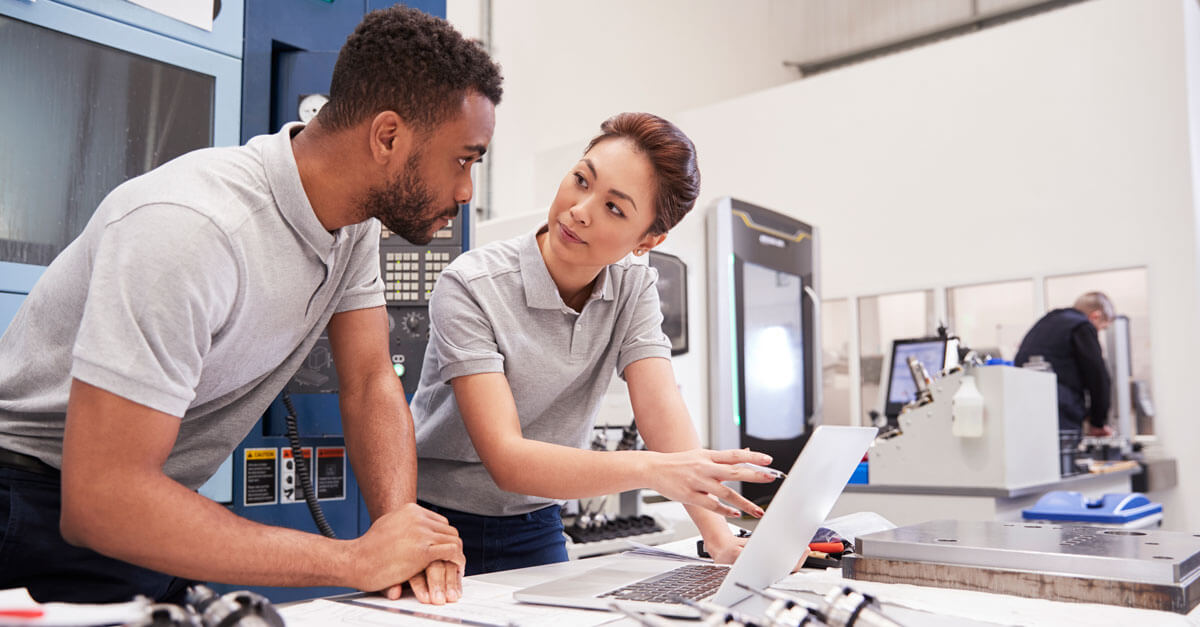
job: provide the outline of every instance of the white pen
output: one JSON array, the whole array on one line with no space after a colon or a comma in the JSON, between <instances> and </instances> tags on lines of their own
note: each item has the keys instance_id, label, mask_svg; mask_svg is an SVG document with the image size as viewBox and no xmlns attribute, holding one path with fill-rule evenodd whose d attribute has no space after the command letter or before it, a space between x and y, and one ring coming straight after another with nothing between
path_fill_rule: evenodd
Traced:
<instances>
[{"instance_id":1,"label":"white pen","mask_svg":"<svg viewBox=\"0 0 1200 627\"><path fill-rule=\"evenodd\" d=\"M742 462L734 465L744 467L764 473L776 478L786 478L787 474L774 468L766 467L746 462Z\"/></svg>"}]
</instances>

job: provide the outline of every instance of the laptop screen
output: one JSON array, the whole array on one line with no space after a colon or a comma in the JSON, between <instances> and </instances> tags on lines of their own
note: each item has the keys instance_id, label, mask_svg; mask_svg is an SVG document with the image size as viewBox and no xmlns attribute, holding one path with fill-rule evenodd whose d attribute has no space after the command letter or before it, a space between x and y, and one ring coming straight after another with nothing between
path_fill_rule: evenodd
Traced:
<instances>
[{"instance_id":1,"label":"laptop screen","mask_svg":"<svg viewBox=\"0 0 1200 627\"><path fill-rule=\"evenodd\" d=\"M811 539L834 506L855 469L877 434L877 428L871 427L818 426L793 466L713 600L718 605L731 606L751 594L736 586L740 583L755 589L763 589L789 574L806 549Z\"/></svg>"}]
</instances>

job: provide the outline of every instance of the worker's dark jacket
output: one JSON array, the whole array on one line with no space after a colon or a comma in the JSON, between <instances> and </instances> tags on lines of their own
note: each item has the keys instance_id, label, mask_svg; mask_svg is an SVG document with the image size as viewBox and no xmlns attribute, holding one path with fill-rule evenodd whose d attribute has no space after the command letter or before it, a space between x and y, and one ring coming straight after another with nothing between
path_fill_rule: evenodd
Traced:
<instances>
[{"instance_id":1,"label":"worker's dark jacket","mask_svg":"<svg viewBox=\"0 0 1200 627\"><path fill-rule=\"evenodd\" d=\"M1022 366L1032 355L1040 355L1051 364L1058 378L1058 402L1060 427L1080 428L1086 416L1093 426L1102 427L1106 423L1110 402L1110 380L1102 355L1097 331L1083 312L1072 308L1052 310L1035 324L1023 339L1014 361L1016 366Z\"/></svg>"}]
</instances>

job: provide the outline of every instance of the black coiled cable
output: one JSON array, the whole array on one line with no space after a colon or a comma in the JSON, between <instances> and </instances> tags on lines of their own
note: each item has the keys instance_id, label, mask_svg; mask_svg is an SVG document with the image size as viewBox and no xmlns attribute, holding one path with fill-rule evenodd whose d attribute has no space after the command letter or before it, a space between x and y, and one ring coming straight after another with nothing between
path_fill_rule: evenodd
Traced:
<instances>
[{"instance_id":1,"label":"black coiled cable","mask_svg":"<svg viewBox=\"0 0 1200 627\"><path fill-rule=\"evenodd\" d=\"M299 487L303 493L306 504L317 527L324 536L333 539L337 538L326 519L318 501L309 472L309 465L302 454L297 424L296 411L288 393L285 389L281 397L287 409L286 423L287 435L299 479Z\"/></svg>"}]
</instances>

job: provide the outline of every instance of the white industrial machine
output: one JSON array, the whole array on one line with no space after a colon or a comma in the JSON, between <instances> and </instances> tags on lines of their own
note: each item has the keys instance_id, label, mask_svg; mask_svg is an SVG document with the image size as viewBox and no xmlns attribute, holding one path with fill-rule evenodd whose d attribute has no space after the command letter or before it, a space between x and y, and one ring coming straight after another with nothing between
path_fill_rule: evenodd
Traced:
<instances>
[{"instance_id":1,"label":"white industrial machine","mask_svg":"<svg viewBox=\"0 0 1200 627\"><path fill-rule=\"evenodd\" d=\"M927 383L915 401L905 406L898 416L899 429L879 439L869 454L869 476L871 485L929 486L1013 489L1056 482L1060 479L1056 379L1053 373L1001 365L966 365Z\"/></svg>"},{"instance_id":2,"label":"white industrial machine","mask_svg":"<svg viewBox=\"0 0 1200 627\"><path fill-rule=\"evenodd\" d=\"M790 468L821 418L819 261L817 229L792 217L730 197L716 200L708 214L708 293L710 446L715 449L749 448L770 455L777 470ZM772 499L779 482L740 484L740 494L761 505Z\"/></svg>"}]
</instances>

